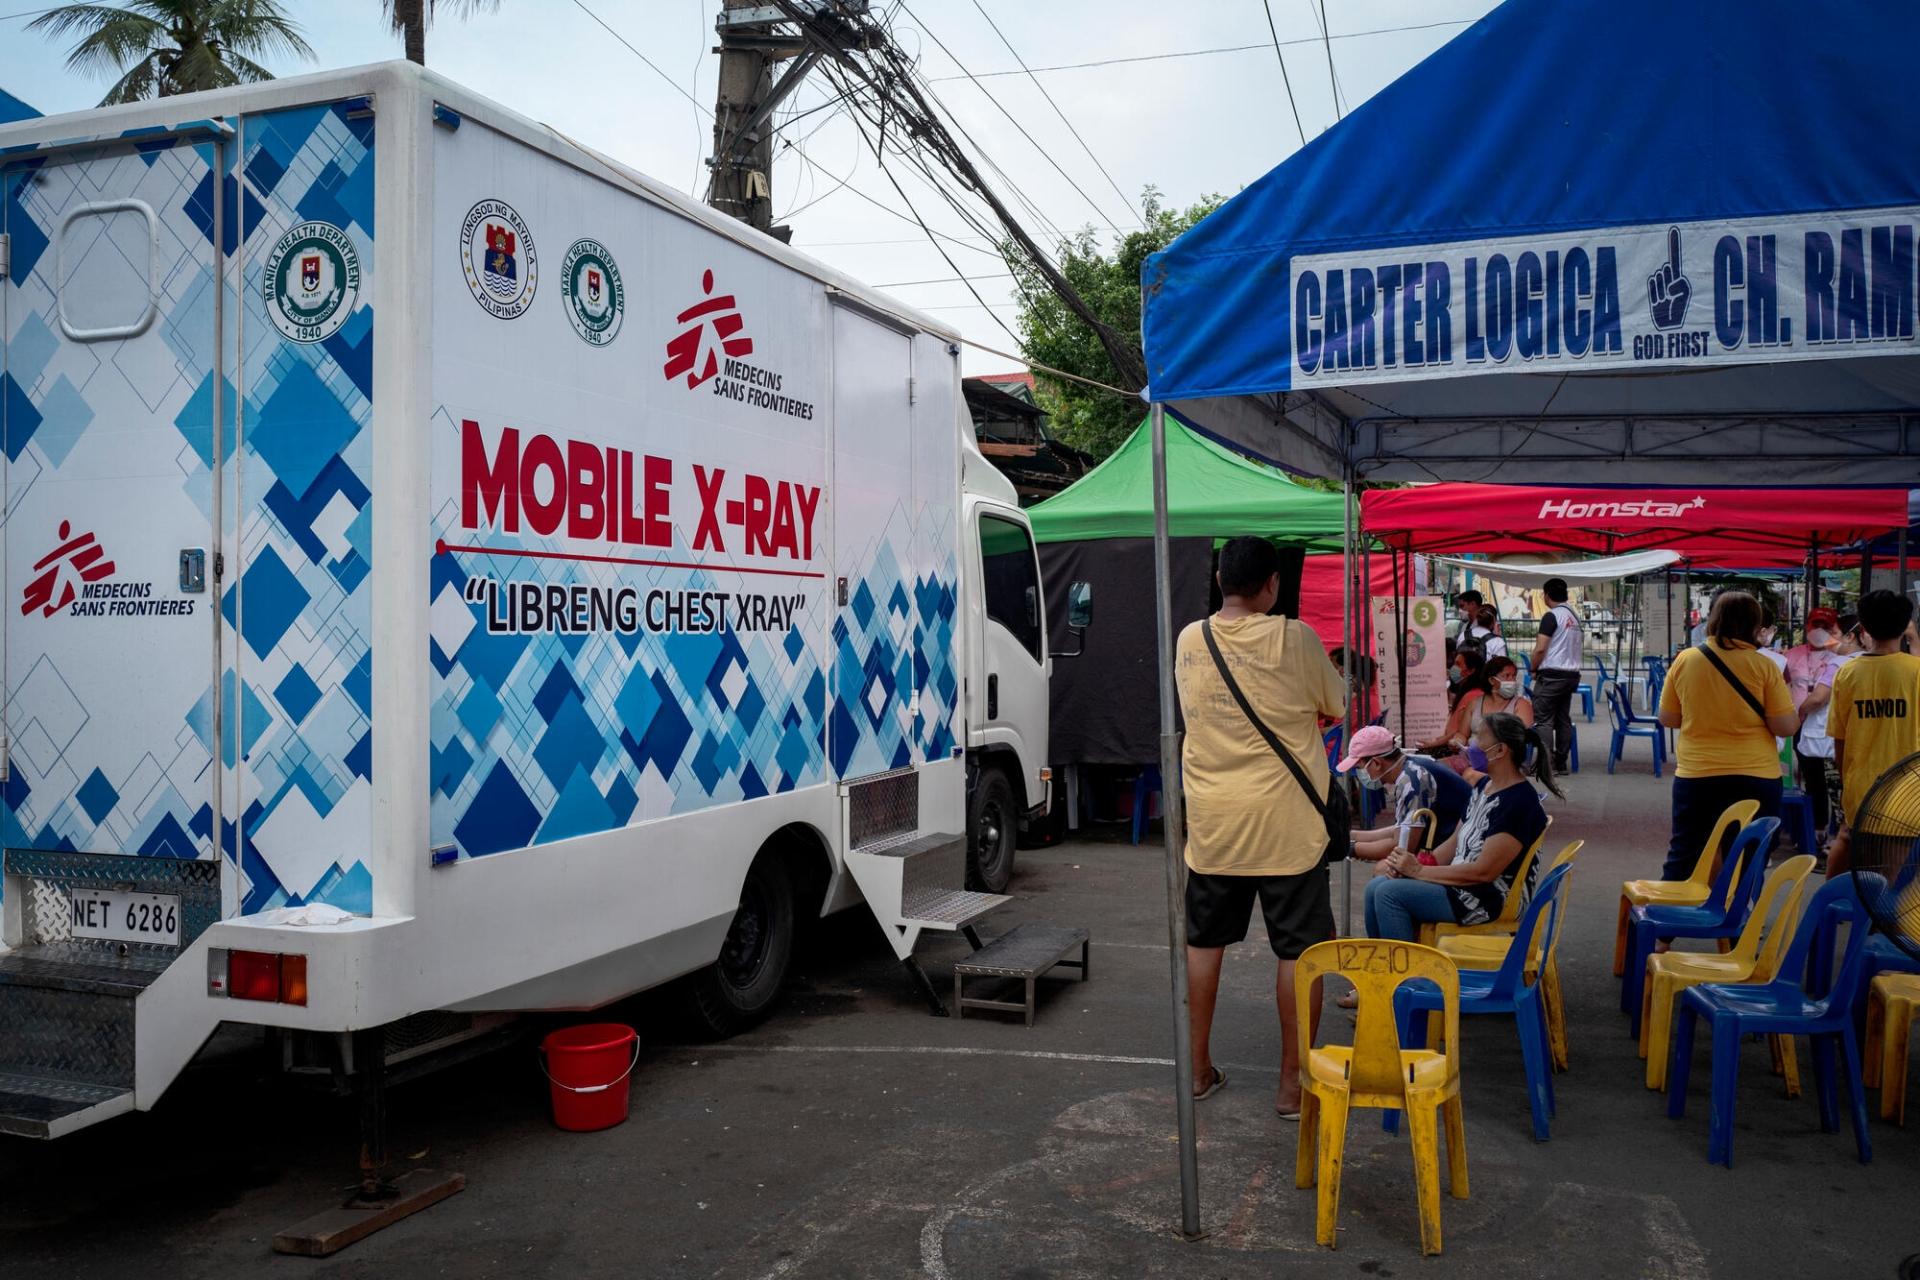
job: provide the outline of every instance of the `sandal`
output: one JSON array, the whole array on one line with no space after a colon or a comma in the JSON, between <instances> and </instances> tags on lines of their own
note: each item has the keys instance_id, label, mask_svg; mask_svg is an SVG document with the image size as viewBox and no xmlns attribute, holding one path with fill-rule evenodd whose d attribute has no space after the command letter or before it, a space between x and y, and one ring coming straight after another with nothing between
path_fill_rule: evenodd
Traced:
<instances>
[{"instance_id":1,"label":"sandal","mask_svg":"<svg viewBox=\"0 0 1920 1280\"><path fill-rule=\"evenodd\" d=\"M1337 998L1335 1003L1338 1008L1349 1010L1357 1009L1359 1001L1357 990L1350 990Z\"/></svg>"},{"instance_id":2,"label":"sandal","mask_svg":"<svg viewBox=\"0 0 1920 1280\"><path fill-rule=\"evenodd\" d=\"M1278 1118L1284 1121L1297 1123L1301 1121L1301 1111L1298 1104L1290 1111L1281 1108L1277 1103L1275 1109Z\"/></svg>"},{"instance_id":3,"label":"sandal","mask_svg":"<svg viewBox=\"0 0 1920 1280\"><path fill-rule=\"evenodd\" d=\"M1193 1101L1199 1102L1211 1097L1226 1085L1227 1079L1225 1072L1216 1065L1212 1070L1212 1079L1205 1089L1193 1095Z\"/></svg>"}]
</instances>

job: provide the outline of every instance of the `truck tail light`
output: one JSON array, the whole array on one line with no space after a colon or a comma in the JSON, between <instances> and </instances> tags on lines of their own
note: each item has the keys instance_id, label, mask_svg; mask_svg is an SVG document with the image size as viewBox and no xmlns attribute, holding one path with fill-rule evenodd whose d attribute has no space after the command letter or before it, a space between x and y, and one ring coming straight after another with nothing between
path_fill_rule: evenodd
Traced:
<instances>
[{"instance_id":1,"label":"truck tail light","mask_svg":"<svg viewBox=\"0 0 1920 1280\"><path fill-rule=\"evenodd\" d=\"M232 950L226 953L224 973L210 964L209 994L247 1000L304 1006L308 1003L307 956L301 955Z\"/></svg>"},{"instance_id":2,"label":"truck tail light","mask_svg":"<svg viewBox=\"0 0 1920 1280\"><path fill-rule=\"evenodd\" d=\"M228 988L231 998L271 1002L278 1002L280 958L277 954L234 950L228 955Z\"/></svg>"}]
</instances>

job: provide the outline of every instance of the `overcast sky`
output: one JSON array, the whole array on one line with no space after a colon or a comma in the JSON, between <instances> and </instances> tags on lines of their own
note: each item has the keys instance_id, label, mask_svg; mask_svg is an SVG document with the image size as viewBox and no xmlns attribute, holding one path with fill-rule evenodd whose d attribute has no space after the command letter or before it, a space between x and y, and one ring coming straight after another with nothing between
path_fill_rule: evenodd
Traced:
<instances>
[{"instance_id":1,"label":"overcast sky","mask_svg":"<svg viewBox=\"0 0 1920 1280\"><path fill-rule=\"evenodd\" d=\"M1052 227L1069 232L1091 223L1106 236L1135 224L1140 189L1151 183L1176 207L1212 191L1232 195L1301 145L1261 0L905 0L875 0L955 117ZM428 64L445 75L676 187L703 195L717 66L713 25L720 0L503 0L497 13L437 25L428 35ZM773 174L776 209L794 228L795 245L954 324L973 341L1011 351L1015 314L1000 261L930 191L902 173L901 185L930 226L980 246L947 248L992 311L983 309L906 213L847 114L827 107L788 125ZM1317 0L1269 0L1301 124L1309 139L1335 121L1334 76L1349 111L1494 7L1493 0L1325 0L1332 40L1322 43ZM111 80L77 77L63 69L64 47L26 30L32 0L1 0L0 86L48 114L94 106ZM286 6L318 53L315 63L274 65L283 75L400 57L376 0L289 0ZM817 79L800 87L790 111L805 112L830 98L828 86ZM1043 68L1199 50L1227 51L1052 71ZM968 350L970 374L1013 367L1004 359ZM1029 79L988 18L1036 76ZM617 42L605 28L618 33L660 70Z\"/></svg>"}]
</instances>

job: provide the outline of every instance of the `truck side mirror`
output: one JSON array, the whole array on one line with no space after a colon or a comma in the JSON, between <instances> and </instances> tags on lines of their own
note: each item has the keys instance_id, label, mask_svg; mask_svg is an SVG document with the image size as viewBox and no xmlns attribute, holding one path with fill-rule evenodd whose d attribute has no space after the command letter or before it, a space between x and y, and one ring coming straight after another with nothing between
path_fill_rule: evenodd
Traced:
<instances>
[{"instance_id":1,"label":"truck side mirror","mask_svg":"<svg viewBox=\"0 0 1920 1280\"><path fill-rule=\"evenodd\" d=\"M1093 608L1091 584L1084 581L1076 581L1070 585L1068 596L1068 626L1073 629L1083 629L1091 624Z\"/></svg>"},{"instance_id":2,"label":"truck side mirror","mask_svg":"<svg viewBox=\"0 0 1920 1280\"><path fill-rule=\"evenodd\" d=\"M1084 630L1092 621L1092 593L1090 584L1084 581L1074 581L1068 589L1067 628L1075 634L1076 647L1071 650L1054 652L1051 656L1058 658L1071 658L1080 656L1084 651Z\"/></svg>"}]
</instances>

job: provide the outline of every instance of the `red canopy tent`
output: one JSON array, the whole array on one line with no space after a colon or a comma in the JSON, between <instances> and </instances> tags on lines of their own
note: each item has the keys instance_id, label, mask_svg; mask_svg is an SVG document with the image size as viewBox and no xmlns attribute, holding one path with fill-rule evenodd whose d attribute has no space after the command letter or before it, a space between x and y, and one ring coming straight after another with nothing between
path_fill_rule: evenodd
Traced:
<instances>
[{"instance_id":1,"label":"red canopy tent","mask_svg":"<svg viewBox=\"0 0 1920 1280\"><path fill-rule=\"evenodd\" d=\"M1360 498L1364 533L1396 552L1569 553L1617 554L1645 550L1672 550L1696 567L1759 567L1804 565L1809 553L1841 546L1904 526L1908 520L1905 488L1863 489L1576 487L1441 483L1402 489L1366 491Z\"/></svg>"},{"instance_id":2,"label":"red canopy tent","mask_svg":"<svg viewBox=\"0 0 1920 1280\"><path fill-rule=\"evenodd\" d=\"M1344 555L1336 553L1304 556L1299 598L1299 619L1314 629L1330 652L1342 646L1344 633L1345 585L1343 581ZM1395 568L1385 556L1370 565L1371 581L1367 593L1368 597L1392 595L1396 590L1406 590L1405 583L1395 578Z\"/></svg>"}]
</instances>

